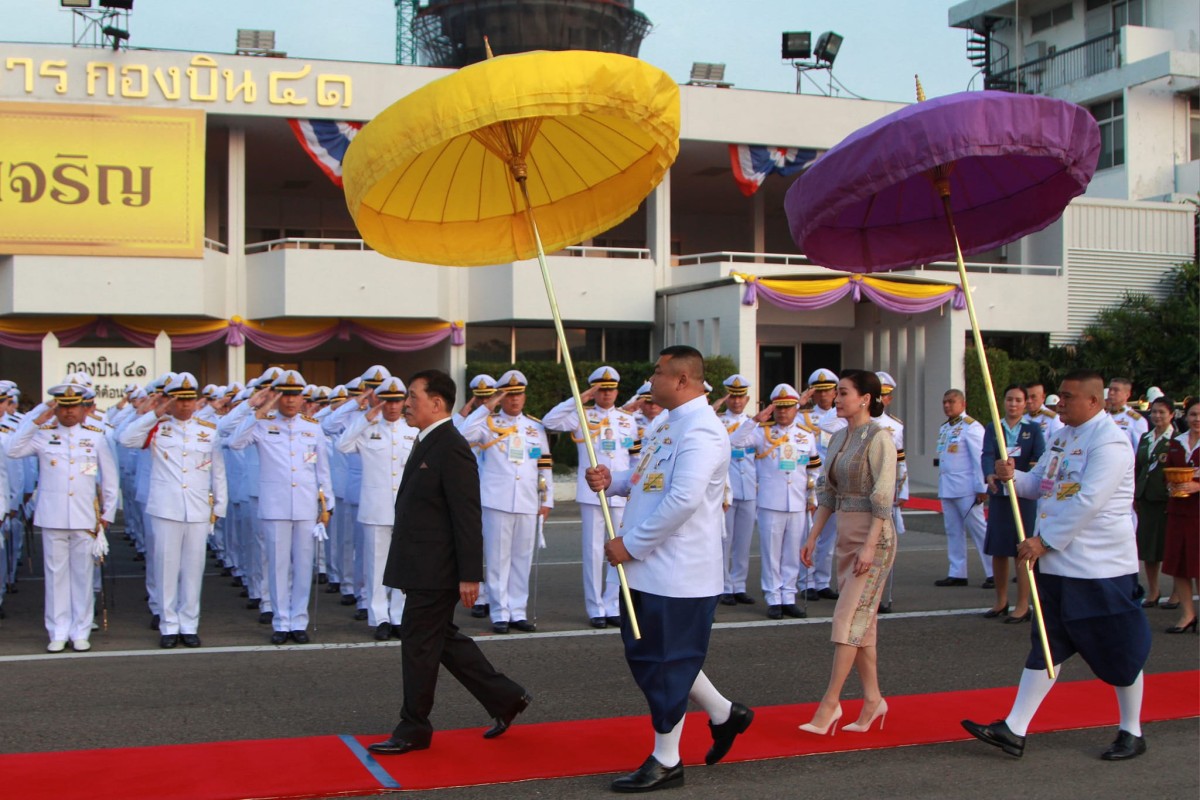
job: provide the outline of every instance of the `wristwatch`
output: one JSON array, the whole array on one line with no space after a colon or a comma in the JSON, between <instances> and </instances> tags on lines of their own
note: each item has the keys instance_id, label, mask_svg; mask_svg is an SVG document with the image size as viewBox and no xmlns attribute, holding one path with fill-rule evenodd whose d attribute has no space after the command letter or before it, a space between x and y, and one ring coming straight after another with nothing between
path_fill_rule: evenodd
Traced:
<instances>
[{"instance_id":1,"label":"wristwatch","mask_svg":"<svg viewBox=\"0 0 1200 800\"><path fill-rule=\"evenodd\" d=\"M1047 551L1052 551L1055 549L1048 544L1042 536L1039 533L1035 538L1037 539L1043 548Z\"/></svg>"}]
</instances>

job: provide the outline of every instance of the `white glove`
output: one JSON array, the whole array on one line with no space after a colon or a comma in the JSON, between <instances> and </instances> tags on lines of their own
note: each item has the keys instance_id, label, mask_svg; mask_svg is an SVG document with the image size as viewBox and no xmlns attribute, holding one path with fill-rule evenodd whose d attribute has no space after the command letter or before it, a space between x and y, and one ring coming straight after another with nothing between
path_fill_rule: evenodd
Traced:
<instances>
[{"instance_id":1,"label":"white glove","mask_svg":"<svg viewBox=\"0 0 1200 800\"><path fill-rule=\"evenodd\" d=\"M95 535L91 548L92 556L96 559L100 559L108 555L109 551L109 546L103 527Z\"/></svg>"},{"instance_id":2,"label":"white glove","mask_svg":"<svg viewBox=\"0 0 1200 800\"><path fill-rule=\"evenodd\" d=\"M327 541L329 537L326 530L326 526L322 523L318 522L313 529L313 535L315 540L320 541Z\"/></svg>"}]
</instances>

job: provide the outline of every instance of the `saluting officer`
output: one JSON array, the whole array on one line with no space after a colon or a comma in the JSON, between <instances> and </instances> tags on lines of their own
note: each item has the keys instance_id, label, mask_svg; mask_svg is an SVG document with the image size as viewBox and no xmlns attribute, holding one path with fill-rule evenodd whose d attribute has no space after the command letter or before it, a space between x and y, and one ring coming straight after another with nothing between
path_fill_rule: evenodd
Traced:
<instances>
[{"instance_id":1,"label":"saluting officer","mask_svg":"<svg viewBox=\"0 0 1200 800\"><path fill-rule=\"evenodd\" d=\"M762 587L768 607L767 618L779 619L785 616L799 618L805 615L795 604L800 568L800 549L808 534L808 512L816 506L817 495L812 490L822 462L818 453L816 432L797 422L799 396L794 387L779 383L770 394L771 403L756 416L748 419L731 435L730 442L733 448L754 447L757 479L757 510L761 552Z\"/></svg>"},{"instance_id":2,"label":"saluting officer","mask_svg":"<svg viewBox=\"0 0 1200 800\"><path fill-rule=\"evenodd\" d=\"M490 612L494 633L507 633L511 627L524 632L533 632L537 627L528 618L529 579L537 538L537 517L548 517L553 503L551 491L544 499L539 499L539 476L551 487L552 477L548 438L540 421L523 413L526 397L527 379L521 371L511 370L502 375L497 383L497 391L467 418L460 429L463 436L481 455L480 480L483 531Z\"/></svg>"},{"instance_id":3,"label":"saluting officer","mask_svg":"<svg viewBox=\"0 0 1200 800\"><path fill-rule=\"evenodd\" d=\"M120 442L128 448L146 442L153 456L146 512L153 518L156 541L154 560L148 567L155 571L161 604L160 647L173 649L181 640L185 647L199 647L200 594L205 564L205 544L213 522L226 513L227 500L225 468L215 422L196 418L197 383L193 374L179 372L153 407L124 429Z\"/></svg>"},{"instance_id":4,"label":"saluting officer","mask_svg":"<svg viewBox=\"0 0 1200 800\"><path fill-rule=\"evenodd\" d=\"M577 443L579 463L576 498L582 516L582 564L585 607L593 628L620 625L618 601L619 582L615 567L606 564L603 555L606 531L598 494L588 487L585 474L589 464L586 447L573 399L567 399L550 410L542 420L545 430L570 432L573 441ZM584 403L595 400L595 405L586 412L588 430L598 462L614 473L630 469L630 450L635 447L637 427L632 415L615 407L620 377L616 369L602 365L589 375L590 388L580 395ZM626 498L618 496L607 498L614 529L619 529Z\"/></svg>"},{"instance_id":5,"label":"saluting officer","mask_svg":"<svg viewBox=\"0 0 1200 800\"><path fill-rule=\"evenodd\" d=\"M403 415L406 387L400 378L389 375L371 394L360 397L362 409L348 416L344 431L334 444L341 453L357 453L362 459L362 481L356 521L364 528L364 553L362 561L367 584L367 621L375 630L375 638L380 641L399 636L405 601L404 593L399 589L383 586L383 575L390 547L395 517L395 501L407 461L419 431L406 423ZM359 404L346 404L353 409Z\"/></svg>"},{"instance_id":6,"label":"saluting officer","mask_svg":"<svg viewBox=\"0 0 1200 800\"><path fill-rule=\"evenodd\" d=\"M314 531L324 498L324 512L331 511L334 503L324 437L320 426L313 418L299 415L305 381L298 371L286 370L271 386L271 390L257 395L244 405L256 413L246 415L230 442L233 450L255 445L259 456L260 494L259 512L268 556L269 590L274 610L272 644L284 644L290 639L299 644L307 644L308 608L313 575Z\"/></svg>"},{"instance_id":7,"label":"saluting officer","mask_svg":"<svg viewBox=\"0 0 1200 800\"><path fill-rule=\"evenodd\" d=\"M471 391L471 396L456 415L452 416L452 424L460 430L468 417L479 407L482 402L496 394L496 379L489 375L481 373L471 379L468 386Z\"/></svg>"},{"instance_id":8,"label":"saluting officer","mask_svg":"<svg viewBox=\"0 0 1200 800\"><path fill-rule=\"evenodd\" d=\"M60 384L50 389L52 401L40 404L27 414L9 440L9 455L14 458L37 455L40 473L34 522L42 528L45 578L45 621L50 640L47 650L61 653L69 640L76 651L88 651L94 613L93 591L95 560L109 552L105 531L114 519L117 505L118 477L116 465L102 428L82 422L84 387L74 384Z\"/></svg>"},{"instance_id":9,"label":"saluting officer","mask_svg":"<svg viewBox=\"0 0 1200 800\"><path fill-rule=\"evenodd\" d=\"M881 399L884 410L883 415L875 420L878 425L891 433L897 452L897 459L895 504L893 508L893 521L896 534L904 533L905 529L900 509L904 500L910 498L904 446L904 423L900 418L888 412L897 385L895 380L889 373L881 371L876 373L881 383Z\"/></svg>"},{"instance_id":10,"label":"saluting officer","mask_svg":"<svg viewBox=\"0 0 1200 800\"><path fill-rule=\"evenodd\" d=\"M986 578L982 588L994 588L991 559L984 554L986 530L983 507L988 495L981 463L984 429L981 424L965 413L966 405L965 395L959 389L950 389L944 395L942 403L947 420L940 428L936 449L939 461L939 497L942 503L949 565L947 578L935 580L935 586L966 586L968 582L966 534L971 536L983 565Z\"/></svg>"},{"instance_id":11,"label":"saluting officer","mask_svg":"<svg viewBox=\"0 0 1200 800\"><path fill-rule=\"evenodd\" d=\"M837 415L834 400L839 379L834 371L822 367L809 375L808 388L800 398L800 405L804 406L811 401L814 407L802 413L801 424L811 429L817 437L818 456L824 461L833 434L847 425L846 421ZM838 592L832 587L833 573L832 566L834 546L836 541L836 514L832 514L829 520L819 533L811 570L801 567L801 588L808 600L838 599ZM815 488L820 491L823 475Z\"/></svg>"},{"instance_id":12,"label":"saluting officer","mask_svg":"<svg viewBox=\"0 0 1200 800\"><path fill-rule=\"evenodd\" d=\"M724 565L724 589L720 602L725 605L754 604L755 600L746 591L750 548L757 510L757 470L755 464L756 445L735 447L731 446L731 457L728 474L730 489L730 503L725 512ZM742 374L733 374L723 381L726 394L712 405L729 436L751 417L745 412L749 399L750 381Z\"/></svg>"}]
</instances>

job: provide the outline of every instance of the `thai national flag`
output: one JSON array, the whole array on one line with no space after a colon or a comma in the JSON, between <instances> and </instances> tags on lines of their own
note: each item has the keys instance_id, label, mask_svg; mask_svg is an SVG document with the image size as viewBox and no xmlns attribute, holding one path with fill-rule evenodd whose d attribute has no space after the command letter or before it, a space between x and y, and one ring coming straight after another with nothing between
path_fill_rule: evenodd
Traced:
<instances>
[{"instance_id":1,"label":"thai national flag","mask_svg":"<svg viewBox=\"0 0 1200 800\"><path fill-rule=\"evenodd\" d=\"M342 162L348 146L362 126L361 122L289 119L288 121L301 145L314 161L338 187L342 187Z\"/></svg>"},{"instance_id":2,"label":"thai national flag","mask_svg":"<svg viewBox=\"0 0 1200 800\"><path fill-rule=\"evenodd\" d=\"M817 157L817 151L809 149L788 148L765 146L729 144L733 175L743 194L748 197L754 194L769 174L775 173L785 176L796 174Z\"/></svg>"}]
</instances>

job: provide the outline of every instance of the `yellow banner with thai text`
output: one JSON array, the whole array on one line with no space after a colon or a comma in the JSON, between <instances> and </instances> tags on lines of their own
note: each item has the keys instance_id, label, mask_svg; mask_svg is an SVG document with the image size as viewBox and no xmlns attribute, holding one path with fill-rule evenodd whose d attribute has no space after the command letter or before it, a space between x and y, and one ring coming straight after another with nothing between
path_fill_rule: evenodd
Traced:
<instances>
[{"instance_id":1,"label":"yellow banner with thai text","mask_svg":"<svg viewBox=\"0 0 1200 800\"><path fill-rule=\"evenodd\" d=\"M205 116L201 110L108 107L104 106L0 103L0 254L68 254L104 256L203 257Z\"/></svg>"}]
</instances>

